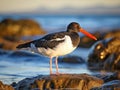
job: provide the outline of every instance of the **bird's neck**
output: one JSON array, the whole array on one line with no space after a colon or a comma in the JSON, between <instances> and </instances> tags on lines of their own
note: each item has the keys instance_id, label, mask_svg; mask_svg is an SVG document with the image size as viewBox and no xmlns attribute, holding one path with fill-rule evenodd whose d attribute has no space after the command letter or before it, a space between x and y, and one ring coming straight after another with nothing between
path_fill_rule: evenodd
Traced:
<instances>
[{"instance_id":1,"label":"bird's neck","mask_svg":"<svg viewBox=\"0 0 120 90\"><path fill-rule=\"evenodd\" d=\"M80 38L77 32L70 32L69 36L71 37L72 43L74 47L77 47L79 45L80 39Z\"/></svg>"}]
</instances>

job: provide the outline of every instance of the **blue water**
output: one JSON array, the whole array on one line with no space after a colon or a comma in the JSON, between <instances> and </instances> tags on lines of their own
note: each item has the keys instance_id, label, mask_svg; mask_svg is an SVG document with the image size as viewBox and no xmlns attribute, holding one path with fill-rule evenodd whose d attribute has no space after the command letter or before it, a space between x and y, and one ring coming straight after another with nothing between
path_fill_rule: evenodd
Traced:
<instances>
[{"instance_id":1,"label":"blue water","mask_svg":"<svg viewBox=\"0 0 120 90\"><path fill-rule=\"evenodd\" d=\"M43 28L47 31L50 32L54 32L58 31L65 30L65 29L70 22L76 22L80 23L81 27L85 28L86 29L88 30L86 31L91 31L92 29L92 31L100 29L118 28L120 28L120 15L0 15L0 21L6 18L12 18L17 20L18 19L32 19L38 22L42 27Z\"/></svg>"},{"instance_id":2,"label":"blue water","mask_svg":"<svg viewBox=\"0 0 120 90\"><path fill-rule=\"evenodd\" d=\"M9 53L0 55L0 81L1 79L4 83L11 84L13 82L17 82L27 77L33 77L39 75L48 75L49 73L49 58L36 54L33 54L29 52L26 52L31 55L27 55L21 56L15 54L14 51L9 51L7 52ZM77 73L75 74L83 73L87 73L91 74L91 73L87 68L86 64L85 63L81 64L80 63L76 64L74 62L74 64L62 62L59 62L59 69L60 67L59 71L62 73ZM86 49L79 48L77 49L73 52L68 55L74 56L78 56L81 57L85 60L87 60L87 58L86 58L89 52L89 51L90 50ZM55 74L55 69L54 60L53 58L53 71Z\"/></svg>"},{"instance_id":3,"label":"blue water","mask_svg":"<svg viewBox=\"0 0 120 90\"><path fill-rule=\"evenodd\" d=\"M82 27L91 32L99 30L106 29L120 28L120 16L118 15L114 16L114 15L109 16L109 15L96 16L94 15L63 15L59 16L51 15L27 15L0 15L0 21L6 18L21 19L23 18L32 19L38 22L41 26L44 29L49 33L58 31L65 30L66 26L71 22L76 22L80 23L81 27ZM27 77L32 77L43 74L44 75L48 75L49 73L49 58L38 55L34 55L30 54L32 56L19 56L15 55L11 56L11 54L15 51L6 51L8 52L4 54L0 54L0 80L7 84L11 84L13 82L17 82ZM91 74L94 72L89 71L86 65L86 63L82 64L73 64L61 62L59 64L60 72L65 73L78 73L76 74L82 73L86 73ZM86 49L80 48L78 49L77 49L73 52L70 55L82 57L86 62L87 58L87 57L89 53L89 49ZM53 64L53 70L55 73L55 67Z\"/></svg>"}]
</instances>

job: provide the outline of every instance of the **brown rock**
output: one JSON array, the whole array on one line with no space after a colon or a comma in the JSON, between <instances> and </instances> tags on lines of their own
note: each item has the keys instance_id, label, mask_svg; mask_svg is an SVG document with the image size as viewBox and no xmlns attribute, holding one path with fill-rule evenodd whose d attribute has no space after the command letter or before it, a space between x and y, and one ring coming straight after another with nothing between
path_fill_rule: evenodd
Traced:
<instances>
[{"instance_id":1,"label":"brown rock","mask_svg":"<svg viewBox=\"0 0 120 90\"><path fill-rule=\"evenodd\" d=\"M94 75L97 77L104 80L104 84L102 86L93 88L90 90L120 90L120 72L116 72L114 73L113 73L109 74L111 73L98 74Z\"/></svg>"},{"instance_id":2,"label":"brown rock","mask_svg":"<svg viewBox=\"0 0 120 90\"><path fill-rule=\"evenodd\" d=\"M45 34L46 32L42 29L38 23L32 20L22 19L20 20L6 19L0 22L0 48L10 50L15 50L17 45L21 42L24 42L19 40L21 40L21 37L26 36L31 36Z\"/></svg>"},{"instance_id":3,"label":"brown rock","mask_svg":"<svg viewBox=\"0 0 120 90\"><path fill-rule=\"evenodd\" d=\"M14 88L12 86L4 84L0 81L0 90L14 90Z\"/></svg>"},{"instance_id":4,"label":"brown rock","mask_svg":"<svg viewBox=\"0 0 120 90\"><path fill-rule=\"evenodd\" d=\"M0 37L0 44L1 44L0 48L7 50L16 50L16 46L21 43L22 43L26 42L22 40L18 41L13 41L7 40L3 38Z\"/></svg>"},{"instance_id":5,"label":"brown rock","mask_svg":"<svg viewBox=\"0 0 120 90\"><path fill-rule=\"evenodd\" d=\"M103 69L110 70L120 70L120 52L115 52L117 53L112 54L105 60ZM119 47L118 49L120 49Z\"/></svg>"},{"instance_id":6,"label":"brown rock","mask_svg":"<svg viewBox=\"0 0 120 90\"><path fill-rule=\"evenodd\" d=\"M1 46L0 48L8 50L15 50L18 43L14 42L12 42L3 38L0 38L0 42Z\"/></svg>"},{"instance_id":7,"label":"brown rock","mask_svg":"<svg viewBox=\"0 0 120 90\"><path fill-rule=\"evenodd\" d=\"M99 87L92 88L91 90L120 90L120 80L114 80L109 82L108 82Z\"/></svg>"},{"instance_id":8,"label":"brown rock","mask_svg":"<svg viewBox=\"0 0 120 90\"><path fill-rule=\"evenodd\" d=\"M34 78L29 79L29 78L23 80L18 83L16 87L16 90L26 90L37 89L44 90L59 89L74 89L85 90L89 90L94 87L98 87L102 85L103 81L103 80L100 79L86 74L63 74L56 76L57 75L47 76L38 76Z\"/></svg>"},{"instance_id":9,"label":"brown rock","mask_svg":"<svg viewBox=\"0 0 120 90\"><path fill-rule=\"evenodd\" d=\"M120 29L115 29L113 30L109 31L111 32L106 32L104 35L104 39L116 37L120 37Z\"/></svg>"},{"instance_id":10,"label":"brown rock","mask_svg":"<svg viewBox=\"0 0 120 90\"><path fill-rule=\"evenodd\" d=\"M91 51L93 51L89 54L88 61L88 65L89 69L98 69L113 70L120 70L120 38L111 38L113 39L108 39L97 42L93 47Z\"/></svg>"},{"instance_id":11,"label":"brown rock","mask_svg":"<svg viewBox=\"0 0 120 90\"><path fill-rule=\"evenodd\" d=\"M0 32L0 37L4 37L13 38L18 37L18 38L23 36L27 36L38 35L46 33L45 32L39 25L38 23L32 20L22 19L20 20L6 19L2 21L1 20L0 26L0 30L1 34Z\"/></svg>"},{"instance_id":12,"label":"brown rock","mask_svg":"<svg viewBox=\"0 0 120 90\"><path fill-rule=\"evenodd\" d=\"M95 76L103 80L104 80L105 83L111 81L116 80L120 80L120 72L118 71L119 72L115 72L110 74L110 73L99 74L93 75Z\"/></svg>"}]
</instances>

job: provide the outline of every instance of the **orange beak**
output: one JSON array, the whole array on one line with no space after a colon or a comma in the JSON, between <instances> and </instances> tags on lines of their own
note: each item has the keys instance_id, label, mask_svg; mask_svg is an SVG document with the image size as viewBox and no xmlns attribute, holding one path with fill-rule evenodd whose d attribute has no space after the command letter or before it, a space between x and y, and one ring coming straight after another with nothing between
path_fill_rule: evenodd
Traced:
<instances>
[{"instance_id":1,"label":"orange beak","mask_svg":"<svg viewBox=\"0 0 120 90\"><path fill-rule=\"evenodd\" d=\"M87 36L95 40L97 40L97 38L88 32L81 28L80 31L81 32Z\"/></svg>"}]
</instances>

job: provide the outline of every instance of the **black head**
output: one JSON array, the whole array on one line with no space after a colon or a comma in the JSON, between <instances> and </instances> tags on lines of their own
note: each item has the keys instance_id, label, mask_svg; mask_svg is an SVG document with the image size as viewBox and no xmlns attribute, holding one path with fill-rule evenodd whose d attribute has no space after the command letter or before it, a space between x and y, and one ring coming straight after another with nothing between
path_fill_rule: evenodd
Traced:
<instances>
[{"instance_id":1,"label":"black head","mask_svg":"<svg viewBox=\"0 0 120 90\"><path fill-rule=\"evenodd\" d=\"M67 28L67 32L80 32L81 27L80 26L78 23L74 22L73 22L69 24Z\"/></svg>"},{"instance_id":2,"label":"black head","mask_svg":"<svg viewBox=\"0 0 120 90\"><path fill-rule=\"evenodd\" d=\"M87 32L87 31L82 28L81 28L79 24L75 22L73 22L69 24L67 28L67 32L77 32L75 33L80 32L81 32L91 38L95 40L97 40L97 38L91 34Z\"/></svg>"}]
</instances>

